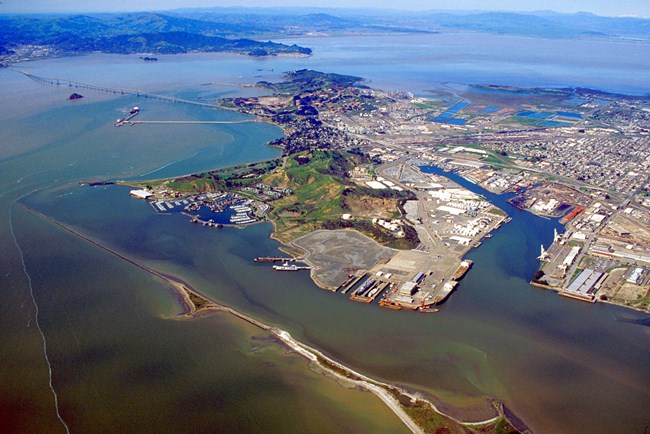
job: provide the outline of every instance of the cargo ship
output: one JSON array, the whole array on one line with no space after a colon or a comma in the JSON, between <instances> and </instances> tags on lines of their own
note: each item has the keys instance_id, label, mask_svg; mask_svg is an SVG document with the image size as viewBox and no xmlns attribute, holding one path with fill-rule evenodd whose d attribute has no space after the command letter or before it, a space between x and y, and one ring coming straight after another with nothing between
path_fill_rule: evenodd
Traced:
<instances>
[{"instance_id":1,"label":"cargo ship","mask_svg":"<svg viewBox=\"0 0 650 434\"><path fill-rule=\"evenodd\" d=\"M470 260L463 260L451 279L454 281L458 281L463 278L474 262Z\"/></svg>"},{"instance_id":2,"label":"cargo ship","mask_svg":"<svg viewBox=\"0 0 650 434\"><path fill-rule=\"evenodd\" d=\"M370 289L370 288L374 283L374 279L370 278L368 278L360 287L359 289L355 291L353 295L356 296L360 296L364 295L364 293Z\"/></svg>"},{"instance_id":3,"label":"cargo ship","mask_svg":"<svg viewBox=\"0 0 650 434\"><path fill-rule=\"evenodd\" d=\"M450 294L455 288L459 282L451 280L453 281L446 282L444 285L436 295L433 300L432 304L440 304L448 298Z\"/></svg>"}]
</instances>

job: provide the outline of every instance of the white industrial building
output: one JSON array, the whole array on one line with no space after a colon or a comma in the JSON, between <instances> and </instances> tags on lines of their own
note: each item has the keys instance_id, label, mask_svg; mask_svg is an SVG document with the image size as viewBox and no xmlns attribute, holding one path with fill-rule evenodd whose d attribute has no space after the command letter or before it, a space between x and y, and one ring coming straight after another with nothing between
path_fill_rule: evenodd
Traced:
<instances>
[{"instance_id":1,"label":"white industrial building","mask_svg":"<svg viewBox=\"0 0 650 434\"><path fill-rule=\"evenodd\" d=\"M130 191L130 195L139 199L143 199L145 200L153 196L153 194L145 190L138 189L140 190L132 190Z\"/></svg>"}]
</instances>

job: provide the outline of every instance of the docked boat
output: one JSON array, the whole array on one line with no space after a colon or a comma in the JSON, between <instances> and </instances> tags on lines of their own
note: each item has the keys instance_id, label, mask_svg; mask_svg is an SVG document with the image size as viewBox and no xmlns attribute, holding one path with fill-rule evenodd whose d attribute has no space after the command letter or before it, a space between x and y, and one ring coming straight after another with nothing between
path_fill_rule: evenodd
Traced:
<instances>
[{"instance_id":1,"label":"docked boat","mask_svg":"<svg viewBox=\"0 0 650 434\"><path fill-rule=\"evenodd\" d=\"M467 259L462 261L458 268L452 277L452 280L457 281L459 281L465 275L472 265L473 261Z\"/></svg>"},{"instance_id":2,"label":"docked boat","mask_svg":"<svg viewBox=\"0 0 650 434\"><path fill-rule=\"evenodd\" d=\"M285 262L281 265L273 265L273 269L277 271L292 271L307 270L311 268L312 267L304 266L299 266L295 264L290 264L287 262Z\"/></svg>"}]
</instances>

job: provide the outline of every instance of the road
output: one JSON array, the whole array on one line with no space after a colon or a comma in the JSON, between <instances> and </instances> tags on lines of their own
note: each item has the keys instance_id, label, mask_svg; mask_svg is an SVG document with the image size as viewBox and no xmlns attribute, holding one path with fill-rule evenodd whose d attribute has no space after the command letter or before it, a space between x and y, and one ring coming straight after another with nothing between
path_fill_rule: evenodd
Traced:
<instances>
[{"instance_id":1,"label":"road","mask_svg":"<svg viewBox=\"0 0 650 434\"><path fill-rule=\"evenodd\" d=\"M643 186L650 182L650 176L648 176L645 182L621 203L613 213L605 218L597 230L592 233L587 237L583 246L579 254L576 258L573 264L567 272L566 274L567 278L561 290L565 290L570 285L572 278L584 256L587 254L590 247L597 237L601 230L607 226L607 225L614 217L627 208L634 198L643 188Z\"/></svg>"}]
</instances>

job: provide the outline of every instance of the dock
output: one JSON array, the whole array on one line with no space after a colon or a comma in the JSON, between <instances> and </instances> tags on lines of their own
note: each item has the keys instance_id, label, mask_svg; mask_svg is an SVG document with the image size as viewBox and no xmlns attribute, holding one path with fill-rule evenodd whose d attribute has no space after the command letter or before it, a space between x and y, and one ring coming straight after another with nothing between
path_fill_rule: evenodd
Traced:
<instances>
[{"instance_id":1,"label":"dock","mask_svg":"<svg viewBox=\"0 0 650 434\"><path fill-rule=\"evenodd\" d=\"M364 294L353 294L349 296L350 300L358 302L369 303L373 302L383 291L391 285L391 282L376 281L368 288L364 292Z\"/></svg>"},{"instance_id":2,"label":"dock","mask_svg":"<svg viewBox=\"0 0 650 434\"><path fill-rule=\"evenodd\" d=\"M342 293L343 294L345 294L353 287L363 278L368 275L364 273L364 274L361 275L353 279L347 286L343 288Z\"/></svg>"}]
</instances>

